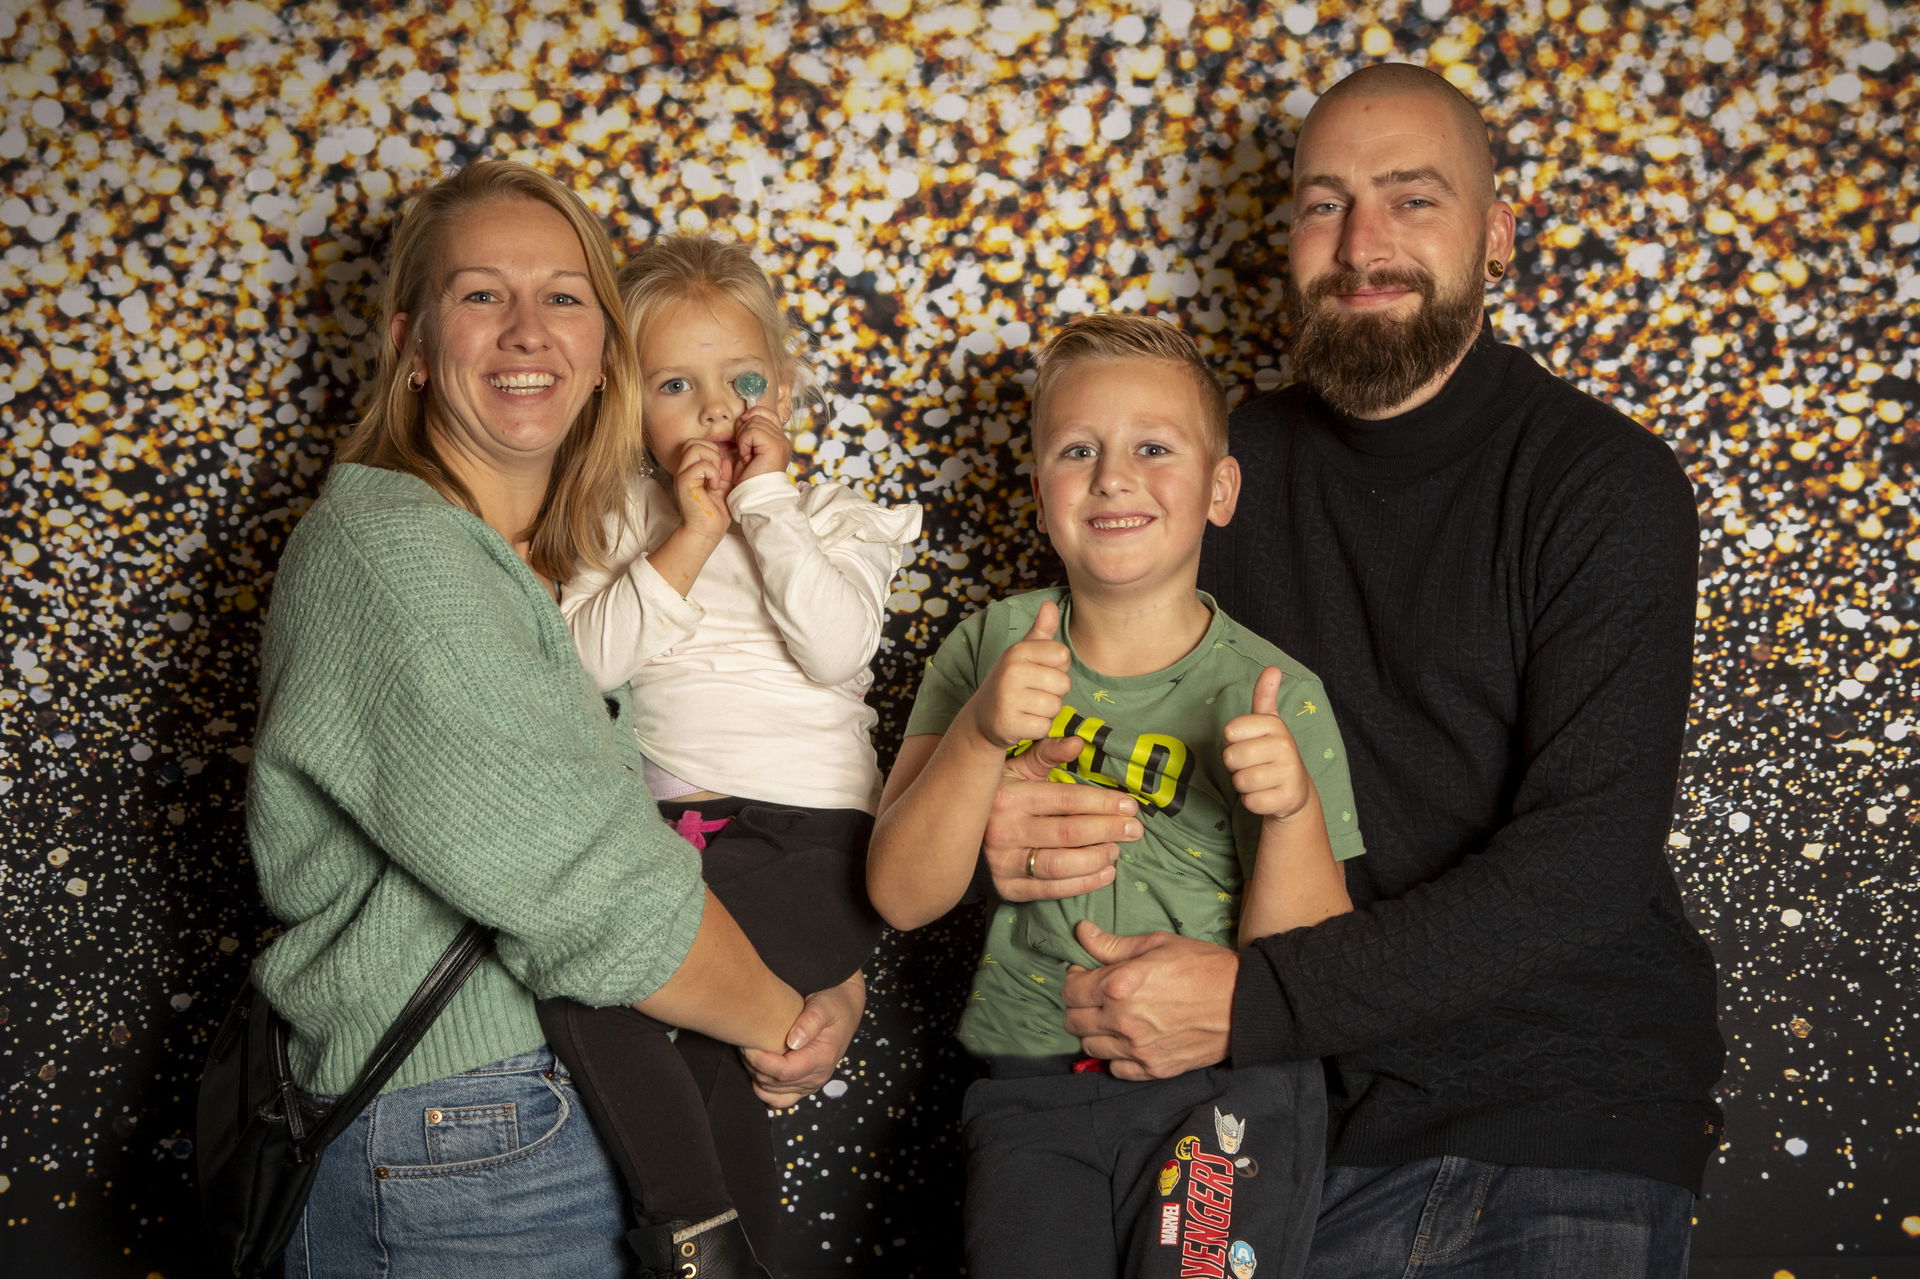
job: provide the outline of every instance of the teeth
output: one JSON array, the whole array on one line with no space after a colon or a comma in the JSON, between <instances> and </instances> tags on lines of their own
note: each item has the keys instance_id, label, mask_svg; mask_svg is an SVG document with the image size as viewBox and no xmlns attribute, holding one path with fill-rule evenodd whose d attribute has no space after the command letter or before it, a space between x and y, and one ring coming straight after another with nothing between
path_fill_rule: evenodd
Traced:
<instances>
[{"instance_id":1,"label":"teeth","mask_svg":"<svg viewBox=\"0 0 1920 1279\"><path fill-rule=\"evenodd\" d=\"M1142 516L1116 518L1095 518L1089 522L1097 529L1108 530L1128 529L1142 527L1150 522L1150 517Z\"/></svg>"},{"instance_id":2,"label":"teeth","mask_svg":"<svg viewBox=\"0 0 1920 1279\"><path fill-rule=\"evenodd\" d=\"M515 393L530 393L543 390L555 384L557 378L549 373L513 373L494 375L488 378L489 385L499 390Z\"/></svg>"}]
</instances>

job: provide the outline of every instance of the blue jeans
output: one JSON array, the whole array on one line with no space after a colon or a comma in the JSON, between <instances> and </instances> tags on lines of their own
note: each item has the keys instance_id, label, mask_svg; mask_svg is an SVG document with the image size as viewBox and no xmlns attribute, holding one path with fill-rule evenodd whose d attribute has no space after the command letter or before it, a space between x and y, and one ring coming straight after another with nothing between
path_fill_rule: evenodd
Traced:
<instances>
[{"instance_id":1,"label":"blue jeans","mask_svg":"<svg viewBox=\"0 0 1920 1279\"><path fill-rule=\"evenodd\" d=\"M1687 1274L1692 1196L1685 1187L1628 1173L1496 1165L1451 1155L1390 1167L1330 1166L1324 1183L1319 1217L1306 1273L1308 1279L1676 1279Z\"/></svg>"},{"instance_id":2,"label":"blue jeans","mask_svg":"<svg viewBox=\"0 0 1920 1279\"><path fill-rule=\"evenodd\" d=\"M626 1274L624 1200L614 1171L588 1124L565 1070L544 1047L454 1076L383 1095L359 1115L323 1155L306 1211L285 1256L286 1279L332 1276L456 1279L523 1279L538 1275L615 1279Z\"/></svg>"}]
</instances>

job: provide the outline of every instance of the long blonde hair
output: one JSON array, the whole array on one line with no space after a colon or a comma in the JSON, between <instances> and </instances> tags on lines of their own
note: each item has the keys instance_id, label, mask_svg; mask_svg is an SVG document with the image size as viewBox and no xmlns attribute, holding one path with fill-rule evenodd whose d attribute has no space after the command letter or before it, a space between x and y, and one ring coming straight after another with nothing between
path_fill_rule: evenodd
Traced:
<instances>
[{"instance_id":1,"label":"long blonde hair","mask_svg":"<svg viewBox=\"0 0 1920 1279\"><path fill-rule=\"evenodd\" d=\"M337 459L406 472L425 481L452 502L478 514L473 496L440 459L427 426L427 403L434 390L416 392L407 387L410 359L388 339L395 315L408 315L414 332L431 341L435 317L431 302L437 291L446 238L470 211L497 200L525 199L549 206L566 218L582 245L594 297L603 317L605 386L588 400L557 452L543 503L523 535L529 543L529 562L536 572L558 579L570 578L580 566L605 567L613 527L625 504L628 484L641 466L639 370L626 329L616 276L617 261L604 228L574 193L546 174L515 162L490 160L474 163L430 187L412 200L393 242L381 299L379 360L369 409L338 448Z\"/></svg>"}]
</instances>

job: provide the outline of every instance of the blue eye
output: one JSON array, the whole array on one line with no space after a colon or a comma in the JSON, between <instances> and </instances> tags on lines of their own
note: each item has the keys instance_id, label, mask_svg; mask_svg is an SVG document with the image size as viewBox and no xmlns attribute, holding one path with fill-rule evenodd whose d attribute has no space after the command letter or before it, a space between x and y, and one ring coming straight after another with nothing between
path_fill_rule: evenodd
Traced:
<instances>
[{"instance_id":1,"label":"blue eye","mask_svg":"<svg viewBox=\"0 0 1920 1279\"><path fill-rule=\"evenodd\" d=\"M674 377L662 383L659 389L661 393L672 395L678 395L686 393L692 389L692 384L688 379L680 377Z\"/></svg>"},{"instance_id":2,"label":"blue eye","mask_svg":"<svg viewBox=\"0 0 1920 1279\"><path fill-rule=\"evenodd\" d=\"M469 302L482 302L496 300L496 295L492 290L484 289L471 290L461 300Z\"/></svg>"},{"instance_id":3,"label":"blue eye","mask_svg":"<svg viewBox=\"0 0 1920 1279\"><path fill-rule=\"evenodd\" d=\"M1170 456L1171 451L1168 447L1157 443L1148 443L1140 446L1137 451L1145 456L1154 457Z\"/></svg>"},{"instance_id":4,"label":"blue eye","mask_svg":"<svg viewBox=\"0 0 1920 1279\"><path fill-rule=\"evenodd\" d=\"M1069 446L1062 450L1061 457L1079 460L1089 459L1095 455L1092 446L1081 444Z\"/></svg>"},{"instance_id":5,"label":"blue eye","mask_svg":"<svg viewBox=\"0 0 1920 1279\"><path fill-rule=\"evenodd\" d=\"M548 299L550 303L558 304L564 306L576 306L581 305L581 300L573 295L562 293L556 293Z\"/></svg>"}]
</instances>

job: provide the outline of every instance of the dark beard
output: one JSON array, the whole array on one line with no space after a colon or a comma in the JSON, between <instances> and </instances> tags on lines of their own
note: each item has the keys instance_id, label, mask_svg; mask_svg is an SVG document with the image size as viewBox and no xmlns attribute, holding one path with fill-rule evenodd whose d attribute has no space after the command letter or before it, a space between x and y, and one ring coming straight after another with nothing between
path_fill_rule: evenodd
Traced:
<instances>
[{"instance_id":1,"label":"dark beard","mask_svg":"<svg viewBox=\"0 0 1920 1279\"><path fill-rule=\"evenodd\" d=\"M1287 287L1296 323L1291 355L1296 374L1336 410L1354 417L1374 417L1403 402L1460 358L1477 335L1482 321L1482 300L1475 281L1441 295L1431 274L1413 267L1366 274L1352 271L1331 272L1310 282L1304 296L1290 280ZM1416 290L1422 299L1418 311L1406 320L1367 314L1337 315L1321 305L1328 296L1371 286Z\"/></svg>"}]
</instances>

